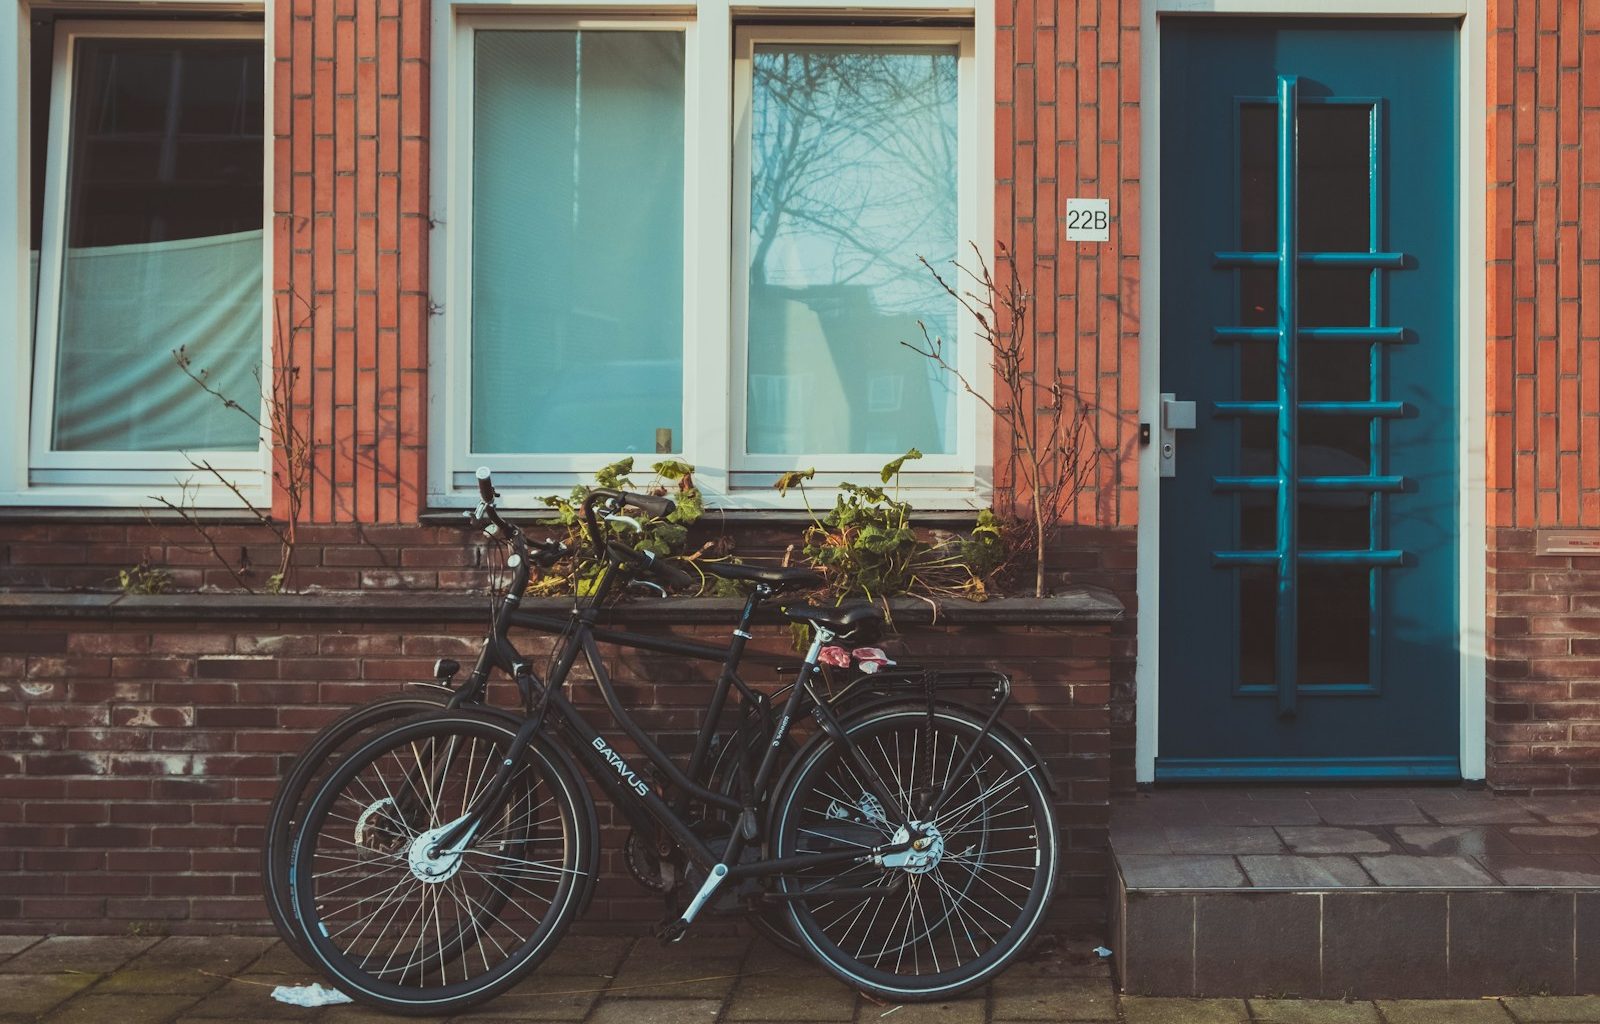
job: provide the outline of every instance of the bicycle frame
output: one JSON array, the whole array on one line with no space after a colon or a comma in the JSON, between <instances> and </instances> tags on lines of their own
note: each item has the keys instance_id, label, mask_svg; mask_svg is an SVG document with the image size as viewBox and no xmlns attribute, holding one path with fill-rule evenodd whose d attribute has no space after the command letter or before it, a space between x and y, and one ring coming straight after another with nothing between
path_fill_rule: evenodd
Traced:
<instances>
[{"instance_id":1,"label":"bicycle frame","mask_svg":"<svg viewBox=\"0 0 1600 1024\"><path fill-rule=\"evenodd\" d=\"M924 837L917 824L906 817L894 791L852 741L832 707L816 692L820 651L836 636L819 625L766 743L753 779L747 780L746 748L740 750L742 800L707 788L698 781L730 689L737 687L746 701L760 709L766 698L746 685L735 671L750 637L751 618L765 594L751 595L727 648L601 628L595 622L625 568L622 557L638 560L630 551L596 541L607 560L587 606L576 607L566 621L520 613L520 601L530 573L526 554L512 556L513 582L495 613L494 626L467 684L452 706L483 690L490 670L496 666L515 678L530 712L507 749L497 775L463 816L438 838L438 849L468 842L486 816L497 812L517 763L551 714L556 736L629 820L646 832L660 828L707 875L704 883L666 935L679 937L725 881L776 875L796 869L875 861L911 850ZM745 849L761 835L760 811L778 766L781 749L804 707L825 734L838 743L898 839L876 847L742 862ZM723 662L686 773L650 739L621 702L596 644L608 641L635 648ZM677 797L669 805L561 692L579 656L584 656L612 718L637 746L646 762L662 774ZM541 683L506 636L513 624L560 630L563 640L548 681ZM690 804L701 804L738 816L720 856L693 830L684 815ZM892 893L892 885L855 889L808 890L807 897L872 899ZM974 742L952 775L959 779L978 748ZM993 727L1000 709L998 704L983 727L984 734ZM947 793L936 793L930 807L940 807Z\"/></svg>"}]
</instances>

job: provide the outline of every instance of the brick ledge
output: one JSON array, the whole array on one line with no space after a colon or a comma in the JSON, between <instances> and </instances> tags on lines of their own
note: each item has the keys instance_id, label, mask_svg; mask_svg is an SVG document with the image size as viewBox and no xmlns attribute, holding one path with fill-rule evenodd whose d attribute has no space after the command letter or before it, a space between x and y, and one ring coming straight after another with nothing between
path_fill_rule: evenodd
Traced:
<instances>
[{"instance_id":1,"label":"brick ledge","mask_svg":"<svg viewBox=\"0 0 1600 1024\"><path fill-rule=\"evenodd\" d=\"M0 619L75 619L237 621L482 622L487 602L483 594L420 592L319 592L284 595L217 594L205 593L133 595L98 593L29 592L0 593ZM926 602L908 597L889 601L894 619L917 625L1062 625L1111 622L1123 618L1125 607L1110 591L1080 586L1050 598L1012 597L979 602L951 599L938 601L936 610ZM662 600L632 600L612 611L607 619L639 623L682 624L734 622L743 602L728 598L670 598ZM543 598L524 601L524 611L562 616L571 608L570 598ZM767 621L780 620L775 606L769 606Z\"/></svg>"}]
</instances>

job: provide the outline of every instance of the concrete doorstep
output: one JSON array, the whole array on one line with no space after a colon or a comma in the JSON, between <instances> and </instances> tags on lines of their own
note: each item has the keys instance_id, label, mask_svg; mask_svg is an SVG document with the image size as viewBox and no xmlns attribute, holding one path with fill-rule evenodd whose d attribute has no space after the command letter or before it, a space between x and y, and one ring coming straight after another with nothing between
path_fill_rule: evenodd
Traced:
<instances>
[{"instance_id":1,"label":"concrete doorstep","mask_svg":"<svg viewBox=\"0 0 1600 1024\"><path fill-rule=\"evenodd\" d=\"M465 1022L554 1022L558 1024L879 1024L1004 1024L1049 1021L1071 1024L1506 1024L1600 1024L1600 997L1536 997L1368 1002L1117 997L1107 965L1086 952L1091 944L1077 937L1022 961L981 992L948 1003L887 1005L863 998L813 966L755 940L712 937L664 948L651 938L568 936L542 969L500 998L450 1020ZM317 1024L356 1024L400 1019L355 1004L307 1009L273 1001L272 988L322 980L273 939L246 937L72 937L0 936L0 1020L9 1024L208 1024L219 1021L311 1021Z\"/></svg>"}]
</instances>

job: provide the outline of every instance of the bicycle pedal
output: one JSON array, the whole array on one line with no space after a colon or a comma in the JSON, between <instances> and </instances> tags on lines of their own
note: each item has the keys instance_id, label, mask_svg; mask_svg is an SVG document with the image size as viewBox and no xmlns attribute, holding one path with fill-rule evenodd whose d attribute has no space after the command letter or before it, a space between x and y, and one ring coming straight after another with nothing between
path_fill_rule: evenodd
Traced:
<instances>
[{"instance_id":1,"label":"bicycle pedal","mask_svg":"<svg viewBox=\"0 0 1600 1024\"><path fill-rule=\"evenodd\" d=\"M676 918L671 920L659 922L653 929L655 936L663 945L672 944L680 941L687 932L689 925L680 918Z\"/></svg>"}]
</instances>

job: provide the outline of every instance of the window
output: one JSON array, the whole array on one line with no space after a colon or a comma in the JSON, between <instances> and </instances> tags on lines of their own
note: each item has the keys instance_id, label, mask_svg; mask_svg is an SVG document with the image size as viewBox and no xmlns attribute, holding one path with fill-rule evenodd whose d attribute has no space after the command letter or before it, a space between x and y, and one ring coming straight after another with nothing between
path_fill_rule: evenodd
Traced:
<instances>
[{"instance_id":1,"label":"window","mask_svg":"<svg viewBox=\"0 0 1600 1024\"><path fill-rule=\"evenodd\" d=\"M555 454L670 450L682 433L682 390L669 385L683 374L684 35L676 31L485 30L473 37L471 443L473 452Z\"/></svg>"},{"instance_id":2,"label":"window","mask_svg":"<svg viewBox=\"0 0 1600 1024\"><path fill-rule=\"evenodd\" d=\"M583 481L606 462L631 454L642 467L666 452L696 464L701 487L721 505L781 505L770 484L783 471L816 465L820 480L859 477L915 446L927 457L909 465L905 481L953 508L981 504L990 434L957 382L908 347L926 326L973 380L976 357L969 320L918 259L946 270L970 242L988 238L991 140L981 127L976 26L731 24L726 6L702 4L695 18L578 18L536 13L458 13L448 43L449 118L435 117L435 189L449 206L434 240L436 289L446 300L434 337L433 501L469 499L474 467L489 464L509 494L528 498Z\"/></svg>"},{"instance_id":3,"label":"window","mask_svg":"<svg viewBox=\"0 0 1600 1024\"><path fill-rule=\"evenodd\" d=\"M248 415L224 405L221 395L259 413L264 345L264 52L259 22L106 22L57 18L33 22L31 206L31 397L27 427L27 485L48 502L49 489L75 489L106 504L144 502L149 492L195 475L190 460L204 460L246 487L261 486L263 460L261 431ZM173 355L180 348L214 395L189 378Z\"/></svg>"},{"instance_id":4,"label":"window","mask_svg":"<svg viewBox=\"0 0 1600 1024\"><path fill-rule=\"evenodd\" d=\"M795 457L893 456L915 446L928 455L955 452L958 384L899 341L920 340L919 319L938 337L956 341L957 305L918 261L919 255L944 268L959 248L959 46L918 43L916 34L879 42L847 41L848 33L749 36L740 62L741 112L748 121L748 137L741 137L739 225L745 246L735 266L746 368L743 447L747 465L792 468Z\"/></svg>"}]
</instances>

